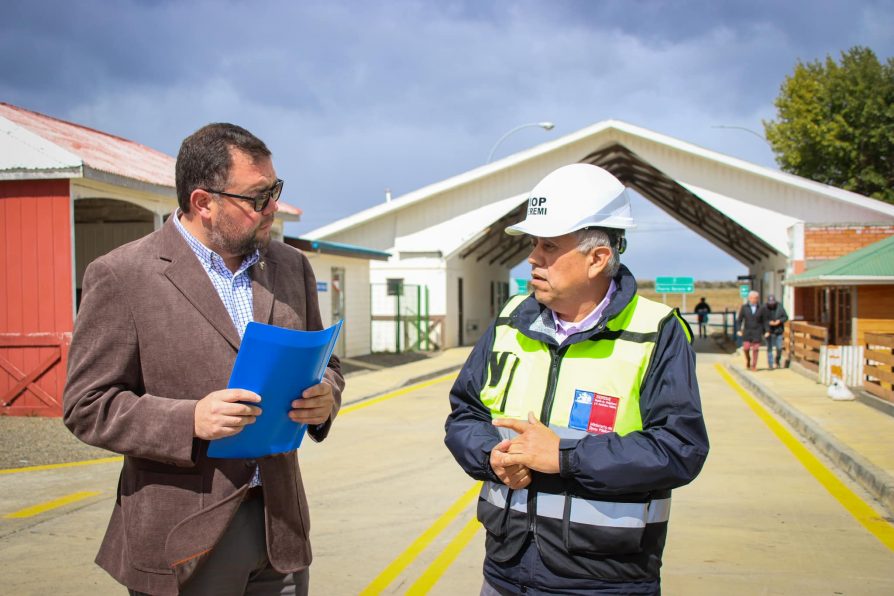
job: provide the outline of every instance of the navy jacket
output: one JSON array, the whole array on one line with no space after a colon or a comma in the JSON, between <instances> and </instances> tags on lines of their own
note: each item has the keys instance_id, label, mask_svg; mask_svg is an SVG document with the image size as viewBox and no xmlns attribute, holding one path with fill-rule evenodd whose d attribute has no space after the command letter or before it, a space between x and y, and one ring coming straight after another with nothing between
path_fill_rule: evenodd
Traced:
<instances>
[{"instance_id":1,"label":"navy jacket","mask_svg":"<svg viewBox=\"0 0 894 596\"><path fill-rule=\"evenodd\" d=\"M788 316L782 304L777 302L771 309L769 302L763 306L763 317L764 331L776 335L782 335L784 332L784 325L788 320ZM779 320L779 325L772 325L771 321Z\"/></svg>"},{"instance_id":2,"label":"navy jacket","mask_svg":"<svg viewBox=\"0 0 894 596\"><path fill-rule=\"evenodd\" d=\"M562 441L560 448L572 450L569 458L563 458L562 478L573 480L577 488L592 498L648 493L672 489L690 483L701 470L710 447L702 414L693 352L682 325L665 324L659 335L650 366L641 386L640 403L643 430L622 436L612 433ZM463 469L474 479L500 482L489 466L489 453L501 438L492 423L490 411L478 398L484 384L489 353L494 339L493 323L477 343L460 373L450 393L451 412L446 423L446 445ZM568 337L566 344L588 340L604 331L606 322L620 313L636 294L636 282L629 270L622 266L615 280L618 288L595 328ZM520 331L533 339L556 345L552 337L530 331L529 326L546 309L531 296L517 310ZM556 475L535 474L530 488L536 490L545 483L555 485Z\"/></svg>"},{"instance_id":3,"label":"navy jacket","mask_svg":"<svg viewBox=\"0 0 894 596\"><path fill-rule=\"evenodd\" d=\"M742 305L739 311L737 321L737 330L742 330L742 341L761 343L763 340L765 316L763 305L757 305L754 313L752 313L750 304L747 303Z\"/></svg>"}]
</instances>

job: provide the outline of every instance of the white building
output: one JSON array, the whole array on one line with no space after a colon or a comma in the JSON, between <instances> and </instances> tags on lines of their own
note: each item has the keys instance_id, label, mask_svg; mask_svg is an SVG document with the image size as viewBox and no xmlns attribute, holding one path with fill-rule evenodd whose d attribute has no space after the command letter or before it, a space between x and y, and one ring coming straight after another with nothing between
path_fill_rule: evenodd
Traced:
<instances>
[{"instance_id":1,"label":"white building","mask_svg":"<svg viewBox=\"0 0 894 596\"><path fill-rule=\"evenodd\" d=\"M762 293L782 294L789 308L791 297L781 283L799 257L803 224L832 223L889 224L894 221L894 206L850 192L734 158L619 121L604 121L566 136L425 187L307 233L306 238L357 244L392 253L390 260L371 264L370 281L375 284L398 278L409 284L424 284L430 288L434 340L440 348L471 343L479 337L508 293L508 271L527 256L527 238L505 236L503 227L523 219L526 194L543 176L562 165L584 162L602 166L674 218L745 265Z\"/></svg>"},{"instance_id":2,"label":"white building","mask_svg":"<svg viewBox=\"0 0 894 596\"><path fill-rule=\"evenodd\" d=\"M344 323L334 350L339 357L351 357L370 353L372 342L371 335L372 323L371 318L370 261L384 262L390 257L390 253L345 244L322 241L312 241L299 238L285 237L284 242L303 251L309 259L316 278L318 299L323 326L327 327L344 319Z\"/></svg>"}]
</instances>

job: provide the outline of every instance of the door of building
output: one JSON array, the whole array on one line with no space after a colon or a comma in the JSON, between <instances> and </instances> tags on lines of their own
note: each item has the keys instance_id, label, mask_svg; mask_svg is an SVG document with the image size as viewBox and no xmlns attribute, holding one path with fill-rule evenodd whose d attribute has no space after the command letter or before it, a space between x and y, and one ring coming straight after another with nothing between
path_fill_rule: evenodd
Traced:
<instances>
[{"instance_id":1,"label":"door of building","mask_svg":"<svg viewBox=\"0 0 894 596\"><path fill-rule=\"evenodd\" d=\"M464 322L463 279L458 277L458 346L464 346Z\"/></svg>"},{"instance_id":2,"label":"door of building","mask_svg":"<svg viewBox=\"0 0 894 596\"><path fill-rule=\"evenodd\" d=\"M330 294L331 304L331 324L335 324L340 320L344 320L346 315L345 310L346 299L345 290L345 269L342 267L331 267L331 290ZM345 357L346 341L346 329L347 325L343 325L334 350L335 354L340 357Z\"/></svg>"}]
</instances>

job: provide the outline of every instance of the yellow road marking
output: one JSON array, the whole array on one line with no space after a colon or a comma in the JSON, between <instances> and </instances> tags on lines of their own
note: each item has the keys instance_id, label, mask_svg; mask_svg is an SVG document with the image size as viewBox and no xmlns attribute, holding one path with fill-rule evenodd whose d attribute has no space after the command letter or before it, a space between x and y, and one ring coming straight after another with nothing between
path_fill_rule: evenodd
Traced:
<instances>
[{"instance_id":1,"label":"yellow road marking","mask_svg":"<svg viewBox=\"0 0 894 596\"><path fill-rule=\"evenodd\" d=\"M478 482L458 499L426 530L406 549L396 558L361 592L361 596L379 594L411 564L432 541L448 527L453 520L457 517L476 499L482 484Z\"/></svg>"},{"instance_id":2,"label":"yellow road marking","mask_svg":"<svg viewBox=\"0 0 894 596\"><path fill-rule=\"evenodd\" d=\"M458 373L451 373L446 375L418 383L372 398L348 405L340 409L339 415L350 413L406 394L431 386L456 377Z\"/></svg>"},{"instance_id":3,"label":"yellow road marking","mask_svg":"<svg viewBox=\"0 0 894 596\"><path fill-rule=\"evenodd\" d=\"M102 458L63 463L42 465L5 469L0 469L0 475L49 470L90 465L119 462L124 459L120 456L114 456Z\"/></svg>"},{"instance_id":4,"label":"yellow road marking","mask_svg":"<svg viewBox=\"0 0 894 596\"><path fill-rule=\"evenodd\" d=\"M812 453L803 445L762 405L727 372L720 363L714 365L722 378L730 385L749 407L770 429L777 437L794 455L800 462L853 517L889 549L894 550L894 525L888 522L840 480Z\"/></svg>"},{"instance_id":5,"label":"yellow road marking","mask_svg":"<svg viewBox=\"0 0 894 596\"><path fill-rule=\"evenodd\" d=\"M4 515L3 519L18 519L32 517L51 510L79 501L101 494L101 491L81 491L49 501L25 508L15 512Z\"/></svg>"},{"instance_id":6,"label":"yellow road marking","mask_svg":"<svg viewBox=\"0 0 894 596\"><path fill-rule=\"evenodd\" d=\"M458 533L418 579L409 588L406 593L407 596L420 596L428 593L458 556L468 545L481 527L481 526L474 514Z\"/></svg>"},{"instance_id":7,"label":"yellow road marking","mask_svg":"<svg viewBox=\"0 0 894 596\"><path fill-rule=\"evenodd\" d=\"M436 378L428 380L387 393L380 396L343 407L338 414L345 414L430 386L455 377L457 373L453 373ZM4 469L0 469L0 475L28 472L42 471L116 462L120 462L124 459L119 455L110 457L54 464L41 465Z\"/></svg>"}]
</instances>

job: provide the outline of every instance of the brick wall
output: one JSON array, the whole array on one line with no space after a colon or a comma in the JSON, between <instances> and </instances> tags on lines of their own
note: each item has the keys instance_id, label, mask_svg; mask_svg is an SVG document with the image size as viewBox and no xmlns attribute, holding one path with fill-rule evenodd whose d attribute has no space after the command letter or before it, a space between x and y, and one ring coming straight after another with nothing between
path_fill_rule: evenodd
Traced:
<instances>
[{"instance_id":1,"label":"brick wall","mask_svg":"<svg viewBox=\"0 0 894 596\"><path fill-rule=\"evenodd\" d=\"M804 232L804 243L805 259L809 261L817 261L838 258L873 243L894 235L894 226L888 225L848 225L843 226L806 226Z\"/></svg>"}]
</instances>

